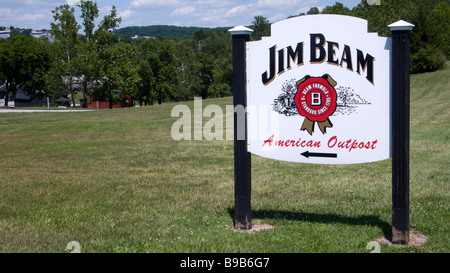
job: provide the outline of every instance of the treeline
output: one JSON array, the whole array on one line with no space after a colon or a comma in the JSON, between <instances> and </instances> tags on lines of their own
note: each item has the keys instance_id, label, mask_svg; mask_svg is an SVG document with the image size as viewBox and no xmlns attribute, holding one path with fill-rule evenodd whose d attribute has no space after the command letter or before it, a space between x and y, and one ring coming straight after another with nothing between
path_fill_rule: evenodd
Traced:
<instances>
[{"instance_id":1,"label":"treeline","mask_svg":"<svg viewBox=\"0 0 450 273\"><path fill-rule=\"evenodd\" d=\"M74 106L76 94L81 93L85 99L109 101L111 106L121 99L116 91L121 91L121 95L130 95L140 104L151 104L172 101L191 100L194 96L209 97L231 96L232 72L231 35L225 30L198 29L193 35L180 38L138 39L132 41L114 33L121 23L121 18L117 16L117 11L114 6L109 14L96 26L94 23L99 13L97 3L92 1L81 1L76 8L80 9L82 24L78 24L75 15L75 8L68 5L62 5L53 10L54 21L50 31L54 38L54 43L44 39L37 39L24 35L14 35L8 39L0 39L0 83L6 84L7 95L11 93L15 97L18 87L24 87L30 96L48 95L53 100L69 94ZM7 97L4 104L8 104Z\"/></svg>"},{"instance_id":2,"label":"treeline","mask_svg":"<svg viewBox=\"0 0 450 273\"><path fill-rule=\"evenodd\" d=\"M140 37L152 37L156 38L161 37L176 37L180 38L186 36L193 36L194 33L200 30L210 30L217 31L221 30L228 29L223 27L211 29L207 28L193 27L189 27L166 25L156 25L152 26L133 26L121 28L116 30L115 33L118 35L122 35L126 37L133 37L136 35Z\"/></svg>"},{"instance_id":3,"label":"treeline","mask_svg":"<svg viewBox=\"0 0 450 273\"><path fill-rule=\"evenodd\" d=\"M376 32L381 36L389 37L391 33L388 25L399 20L404 20L416 25L411 33L411 73L419 73L435 71L443 68L450 53L450 1L446 0L385 0L373 1L361 0L363 1L352 9L347 8L341 3L337 2L332 6L327 6L321 11L316 7L310 8L308 12L290 16L288 17L304 16L318 14L338 14L359 17L368 20L368 27L370 32ZM270 24L268 20L261 16L256 16L253 27L255 31L254 35L257 39L262 36L270 35Z\"/></svg>"},{"instance_id":4,"label":"treeline","mask_svg":"<svg viewBox=\"0 0 450 273\"><path fill-rule=\"evenodd\" d=\"M431 72L443 68L448 56L450 56L450 1L446 0L380 0L380 5L372 5L373 1L364 0L351 10L338 3L323 9L322 13L327 14L339 14L355 16L366 19L368 22L369 31L376 32L381 36L390 36L391 33L388 25L399 20L404 20L416 25L411 33L411 73Z\"/></svg>"},{"instance_id":5,"label":"treeline","mask_svg":"<svg viewBox=\"0 0 450 273\"><path fill-rule=\"evenodd\" d=\"M232 96L232 49L231 36L226 29L198 29L190 35L179 37L162 37L147 39L132 39L116 32L121 22L114 5L109 15L105 16L98 25L94 25L99 13L97 5L94 1L80 1L76 8L80 10L82 24L78 24L75 15L75 8L65 5L53 9L54 20L50 31L54 38L54 42L21 35L15 35L8 39L0 39L0 84L5 84L8 93L15 93L18 86L23 86L31 96L46 94L53 100L70 93L74 105L76 94L81 93L85 99L109 101L111 106L120 99L116 91L121 91L122 95L131 95L140 105L149 105L162 102L191 100L198 95L204 98ZM412 35L412 48L411 71L415 73L435 70L441 68L449 55L450 9L449 1L441 0L381 0L381 5L370 5L364 0L352 10L339 3L326 7L320 12L318 8L312 8L306 13L292 16L306 16L320 13L352 15L368 19L369 31L385 36L391 35L387 25L401 19L411 22L415 25ZM256 16L250 27L255 30L252 35L253 41L270 34L270 22L264 16Z\"/></svg>"}]
</instances>

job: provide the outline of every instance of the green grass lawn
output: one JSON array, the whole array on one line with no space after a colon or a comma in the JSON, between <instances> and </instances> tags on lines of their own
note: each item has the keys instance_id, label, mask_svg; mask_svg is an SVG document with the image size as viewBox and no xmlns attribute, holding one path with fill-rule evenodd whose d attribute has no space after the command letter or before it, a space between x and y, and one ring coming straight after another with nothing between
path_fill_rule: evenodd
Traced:
<instances>
[{"instance_id":1,"label":"green grass lawn","mask_svg":"<svg viewBox=\"0 0 450 273\"><path fill-rule=\"evenodd\" d=\"M345 252L368 253L367 243L391 233L391 160L361 165L316 165L289 163L252 156L252 197L253 223L264 223L272 225L273 229L250 232L237 232L233 231L234 193L233 141L174 141L171 136L171 126L178 118L171 118L171 111L176 103L148 107L76 113L16 113L0 114L0 252L63 252L70 241L80 242L82 252L293 252ZM450 193L449 172L450 68L446 70L411 76L411 103L410 222L411 230L428 236L428 243L419 247L404 247L381 245L381 252L450 252ZM203 100L203 105L216 104L224 107L232 104L232 98ZM189 107L193 108L193 102L185 102Z\"/></svg>"}]
</instances>

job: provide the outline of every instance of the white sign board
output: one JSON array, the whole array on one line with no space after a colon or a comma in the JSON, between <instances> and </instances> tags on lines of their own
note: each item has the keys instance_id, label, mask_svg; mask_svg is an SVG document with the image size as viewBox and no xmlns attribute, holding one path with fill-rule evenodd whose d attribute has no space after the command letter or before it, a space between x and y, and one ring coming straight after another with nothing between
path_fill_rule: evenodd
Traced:
<instances>
[{"instance_id":1,"label":"white sign board","mask_svg":"<svg viewBox=\"0 0 450 273\"><path fill-rule=\"evenodd\" d=\"M380 37L375 33L368 33L366 20L354 17L337 15L308 15L289 19L272 24L271 37L263 37L261 41L247 42L247 107L249 152L267 158L297 162L320 164L348 164L380 161L390 157L390 56L391 42L389 38Z\"/></svg>"}]
</instances>

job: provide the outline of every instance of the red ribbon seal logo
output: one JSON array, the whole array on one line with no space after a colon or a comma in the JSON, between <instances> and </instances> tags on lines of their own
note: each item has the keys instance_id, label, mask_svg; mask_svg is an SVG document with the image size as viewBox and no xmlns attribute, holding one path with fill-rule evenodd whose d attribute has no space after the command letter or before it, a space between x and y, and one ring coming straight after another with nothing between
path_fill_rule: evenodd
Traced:
<instances>
[{"instance_id":1,"label":"red ribbon seal logo","mask_svg":"<svg viewBox=\"0 0 450 273\"><path fill-rule=\"evenodd\" d=\"M330 75L326 74L321 77L312 77L308 75L297 82L297 92L294 99L300 115L305 117L301 130L307 130L311 136L314 130L314 123L317 122L320 129L323 134L327 133L325 128L333 126L329 118L336 110L337 102L337 93L334 87L337 83L332 79Z\"/></svg>"}]
</instances>

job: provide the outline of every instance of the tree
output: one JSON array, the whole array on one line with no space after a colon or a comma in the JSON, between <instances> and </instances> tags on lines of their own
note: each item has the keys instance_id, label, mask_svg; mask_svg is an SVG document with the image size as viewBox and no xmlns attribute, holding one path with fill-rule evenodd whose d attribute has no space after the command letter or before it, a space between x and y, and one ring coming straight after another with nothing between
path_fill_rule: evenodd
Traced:
<instances>
[{"instance_id":1,"label":"tree","mask_svg":"<svg viewBox=\"0 0 450 273\"><path fill-rule=\"evenodd\" d=\"M140 78L134 97L134 98L139 101L140 106L144 105L152 104L154 95L152 91L155 85L156 80L154 76L151 68L147 60L140 60L138 68L138 74Z\"/></svg>"},{"instance_id":2,"label":"tree","mask_svg":"<svg viewBox=\"0 0 450 273\"><path fill-rule=\"evenodd\" d=\"M99 14L99 10L96 2L82 0L82 1L77 4L77 6L81 8L81 17L83 20L84 31L86 40L87 44L88 43L92 40L94 32L95 25L95 21L97 18Z\"/></svg>"},{"instance_id":3,"label":"tree","mask_svg":"<svg viewBox=\"0 0 450 273\"><path fill-rule=\"evenodd\" d=\"M87 95L89 87L89 84L91 84L95 81L96 73L99 69L98 56L95 43L94 36L95 21L98 17L99 11L97 3L90 1L86 1L82 0L78 5L81 9L81 18L83 19L84 33L84 43L80 45L80 70L79 70L82 76L81 79L83 87L83 108L87 108Z\"/></svg>"},{"instance_id":4,"label":"tree","mask_svg":"<svg viewBox=\"0 0 450 273\"><path fill-rule=\"evenodd\" d=\"M255 40L259 40L264 36L270 36L270 24L268 19L263 16L259 15L260 16L255 16L253 21L252 23L254 32L253 33L253 37Z\"/></svg>"},{"instance_id":5,"label":"tree","mask_svg":"<svg viewBox=\"0 0 450 273\"><path fill-rule=\"evenodd\" d=\"M337 2L332 6L328 6L326 7L322 10L322 14L335 14L348 15L352 15L352 11L348 8L343 6L345 5L341 4L343 3Z\"/></svg>"},{"instance_id":6,"label":"tree","mask_svg":"<svg viewBox=\"0 0 450 273\"><path fill-rule=\"evenodd\" d=\"M320 12L318 8L317 7L313 7L305 14L309 15L320 14Z\"/></svg>"},{"instance_id":7,"label":"tree","mask_svg":"<svg viewBox=\"0 0 450 273\"><path fill-rule=\"evenodd\" d=\"M23 77L21 74L23 60L21 58L21 54L15 54L14 50L19 50L12 45L17 36L16 36L10 40L5 40L1 39L0 44L0 82L4 82L6 86L5 106L8 106L9 96L10 93L13 93L13 97L15 97L16 85L22 81Z\"/></svg>"},{"instance_id":8,"label":"tree","mask_svg":"<svg viewBox=\"0 0 450 273\"><path fill-rule=\"evenodd\" d=\"M425 23L429 40L435 47L442 51L445 55L450 56L450 2L440 2L429 14Z\"/></svg>"},{"instance_id":9,"label":"tree","mask_svg":"<svg viewBox=\"0 0 450 273\"><path fill-rule=\"evenodd\" d=\"M369 32L377 32L378 35L387 37L390 36L391 32L388 25L398 20L398 15L390 1L381 1L380 5L372 5L368 4L366 0L364 0L353 9L353 15L368 20L368 28ZM403 1L399 0L397 1Z\"/></svg>"},{"instance_id":10,"label":"tree","mask_svg":"<svg viewBox=\"0 0 450 273\"><path fill-rule=\"evenodd\" d=\"M194 99L196 93L200 88L200 81L197 75L197 69L199 65L196 60L196 54L200 54L200 52L196 52L195 47L195 42L206 39L206 35L200 39L192 38L186 37L177 42L175 46L174 58L177 65L178 77L176 90L175 95L175 101L183 101L190 100ZM200 32L204 33L203 30Z\"/></svg>"},{"instance_id":11,"label":"tree","mask_svg":"<svg viewBox=\"0 0 450 273\"><path fill-rule=\"evenodd\" d=\"M118 40L114 32L116 28L118 28L122 20L121 17L117 17L117 9L113 4L110 14L105 16L99 25L97 30L95 31L95 35L96 43L98 48L97 49L101 52L105 48L114 44L118 42Z\"/></svg>"},{"instance_id":12,"label":"tree","mask_svg":"<svg viewBox=\"0 0 450 273\"><path fill-rule=\"evenodd\" d=\"M141 79L137 90L136 97L142 105L142 103L153 105L156 95L155 91L157 82L157 75L159 70L162 65L160 60L158 51L161 46L161 42L155 39L148 39L139 44L138 52L139 68L138 72Z\"/></svg>"},{"instance_id":13,"label":"tree","mask_svg":"<svg viewBox=\"0 0 450 273\"><path fill-rule=\"evenodd\" d=\"M391 32L387 25L401 19L409 22L415 25L411 33L411 73L417 73L436 70L441 68L445 65L446 55L448 55L449 42L450 10L448 0L382 0L380 5L370 5L364 0L353 9L354 15L368 20L369 31L376 32L382 36L390 36Z\"/></svg>"},{"instance_id":14,"label":"tree","mask_svg":"<svg viewBox=\"0 0 450 273\"><path fill-rule=\"evenodd\" d=\"M45 42L29 36L19 35L15 35L15 36L6 40L2 40L0 44L0 82L4 82L6 86L5 106L8 106L9 95L12 93L13 97L16 95L17 87L21 86L27 89L31 97L36 96L36 90L40 91L43 87L43 79L45 74L49 67L49 54Z\"/></svg>"},{"instance_id":15,"label":"tree","mask_svg":"<svg viewBox=\"0 0 450 273\"><path fill-rule=\"evenodd\" d=\"M159 104L167 100L173 100L175 96L175 91L177 84L178 75L177 74L177 66L175 57L173 53L175 50L175 46L174 42L165 39L162 43L159 53L160 66L156 74L156 98Z\"/></svg>"},{"instance_id":16,"label":"tree","mask_svg":"<svg viewBox=\"0 0 450 273\"><path fill-rule=\"evenodd\" d=\"M79 46L78 31L80 28L75 18L75 10L66 4L58 7L52 11L55 23L51 23L51 29L50 33L55 37L55 42L59 50L54 55L54 61L52 65L52 69L58 69L49 74L57 77L61 77L65 86L70 93L73 107L75 107L75 96L77 92L74 88L75 80L80 74L78 70L79 64L76 59L79 55Z\"/></svg>"},{"instance_id":17,"label":"tree","mask_svg":"<svg viewBox=\"0 0 450 273\"><path fill-rule=\"evenodd\" d=\"M25 87L30 91L29 95L32 97L35 95L42 96L45 85L45 76L51 65L50 48L50 42L46 39L37 39L33 37L27 38L29 44L28 48L24 57L24 67L26 71L27 75L25 83Z\"/></svg>"},{"instance_id":18,"label":"tree","mask_svg":"<svg viewBox=\"0 0 450 273\"><path fill-rule=\"evenodd\" d=\"M117 41L114 31L120 24L121 18L117 16L117 9L113 4L110 14L105 16L94 33L96 47L98 54L100 66L98 78L101 83L100 87L96 89L95 97L109 100L109 108L112 109L113 103L113 95L112 93L113 89L117 88L117 80L118 74L115 66L118 58L122 57L119 50L112 48Z\"/></svg>"},{"instance_id":19,"label":"tree","mask_svg":"<svg viewBox=\"0 0 450 273\"><path fill-rule=\"evenodd\" d=\"M114 31L120 24L122 19L117 16L117 8L113 6L109 15L105 16L94 33L96 48L98 55L99 64L98 71L98 78L102 85L94 90L94 97L101 99L105 99L109 100L109 108L111 109L115 101L113 91L118 90L122 91L122 95L126 94L131 95L136 93L138 84L140 80L137 67L132 62L133 57L136 53L136 49L135 45L119 43Z\"/></svg>"},{"instance_id":20,"label":"tree","mask_svg":"<svg viewBox=\"0 0 450 273\"><path fill-rule=\"evenodd\" d=\"M204 30L202 29L201 29L197 31L193 34L193 39L197 41L198 45L198 52L201 52L202 50L202 41L206 39L208 36Z\"/></svg>"}]
</instances>

